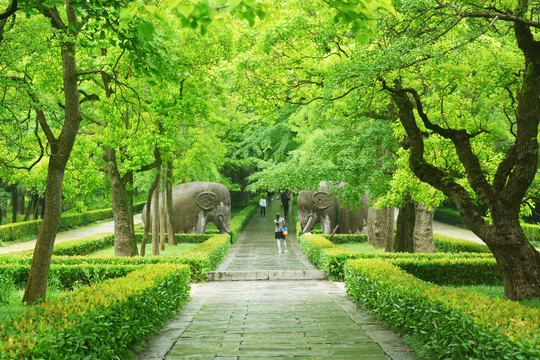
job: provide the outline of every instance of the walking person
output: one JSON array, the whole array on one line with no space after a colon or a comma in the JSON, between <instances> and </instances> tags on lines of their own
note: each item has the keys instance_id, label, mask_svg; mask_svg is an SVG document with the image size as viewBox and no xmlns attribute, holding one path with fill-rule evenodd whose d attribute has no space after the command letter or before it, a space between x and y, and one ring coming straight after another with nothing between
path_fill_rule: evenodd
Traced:
<instances>
[{"instance_id":1,"label":"walking person","mask_svg":"<svg viewBox=\"0 0 540 360\"><path fill-rule=\"evenodd\" d=\"M264 197L264 196L260 199L259 203L260 207L260 214L261 216L266 215L266 201Z\"/></svg>"},{"instance_id":2,"label":"walking person","mask_svg":"<svg viewBox=\"0 0 540 360\"><path fill-rule=\"evenodd\" d=\"M287 191L284 191L281 195L281 203L284 210L284 217L288 217L289 209L289 199L290 201L289 195Z\"/></svg>"},{"instance_id":3,"label":"walking person","mask_svg":"<svg viewBox=\"0 0 540 360\"><path fill-rule=\"evenodd\" d=\"M285 220L284 218L281 218L279 213L277 213L276 216L276 220L274 220L275 226L275 239L277 240L278 252L278 253L282 253L281 246L281 240L283 240L283 244L284 250L283 252L287 253L288 252L287 248L286 239L283 233L284 230Z\"/></svg>"}]
</instances>

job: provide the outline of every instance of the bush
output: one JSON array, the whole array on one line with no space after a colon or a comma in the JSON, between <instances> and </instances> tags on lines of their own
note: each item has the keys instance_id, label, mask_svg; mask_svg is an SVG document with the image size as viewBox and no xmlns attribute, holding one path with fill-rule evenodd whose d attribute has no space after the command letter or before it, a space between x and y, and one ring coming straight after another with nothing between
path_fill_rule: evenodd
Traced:
<instances>
[{"instance_id":1,"label":"bush","mask_svg":"<svg viewBox=\"0 0 540 360\"><path fill-rule=\"evenodd\" d=\"M521 226L526 236L529 241L538 242L540 241L540 225L528 224L524 224L524 222Z\"/></svg>"},{"instance_id":2,"label":"bush","mask_svg":"<svg viewBox=\"0 0 540 360\"><path fill-rule=\"evenodd\" d=\"M251 200L248 206L239 212L233 217L232 216L229 232L230 237L231 235L231 243L234 243L245 227L248 222L252 217L255 212L256 212L258 207L258 203L255 203L254 200Z\"/></svg>"},{"instance_id":3,"label":"bush","mask_svg":"<svg viewBox=\"0 0 540 360\"><path fill-rule=\"evenodd\" d=\"M189 265L191 270L191 278L195 281L199 281L204 280L207 271L215 270L219 264L227 254L230 247L229 235L225 234L219 234L213 236L191 251L181 256L139 257L141 256L129 257L108 257L64 256L53 256L51 259L52 266L90 265L88 264L104 265L131 266L168 263L183 264ZM32 257L28 252L0 256L0 273L8 270L2 270L4 265L22 265L21 270L17 273L19 277L18 281L24 284Z\"/></svg>"},{"instance_id":4,"label":"bush","mask_svg":"<svg viewBox=\"0 0 540 360\"><path fill-rule=\"evenodd\" d=\"M335 244L356 243L366 243L367 241L367 234L335 234L333 243ZM329 240L331 239L331 235L321 235L325 238Z\"/></svg>"},{"instance_id":5,"label":"bush","mask_svg":"<svg viewBox=\"0 0 540 360\"><path fill-rule=\"evenodd\" d=\"M378 259L351 260L347 265L345 280L348 292L356 303L367 309L378 318L400 332L413 336L433 358L448 359L536 359L540 350L540 321L540 311L504 299L493 299L483 294L454 290L446 290L418 279L386 261Z\"/></svg>"},{"instance_id":6,"label":"bush","mask_svg":"<svg viewBox=\"0 0 540 360\"><path fill-rule=\"evenodd\" d=\"M128 358L130 346L147 338L164 324L189 298L189 271L187 266L164 264L134 271L125 277L82 288L57 300L28 308L22 316L9 319L2 327L0 338L0 359L45 359L101 359Z\"/></svg>"},{"instance_id":7,"label":"bush","mask_svg":"<svg viewBox=\"0 0 540 360\"><path fill-rule=\"evenodd\" d=\"M81 264L52 264L49 271L49 282L53 282L60 285L60 290L72 289L82 285L88 285L95 282L99 282L105 279L115 278L125 276L130 272L136 270L141 267L134 265L97 264L96 264L79 263ZM8 264L0 265L0 276L11 280L18 287L25 287L29 275L30 263L26 264Z\"/></svg>"},{"instance_id":8,"label":"bush","mask_svg":"<svg viewBox=\"0 0 540 360\"><path fill-rule=\"evenodd\" d=\"M443 257L436 259L413 259L399 258L387 260L398 267L422 280L441 285L503 285L502 274L495 259L493 258L470 258Z\"/></svg>"},{"instance_id":9,"label":"bush","mask_svg":"<svg viewBox=\"0 0 540 360\"><path fill-rule=\"evenodd\" d=\"M438 253L434 254L414 253L359 253L335 246L331 242L320 235L302 235L299 240L300 247L309 260L316 266L321 269L326 270L329 277L336 281L343 281L345 264L349 259L370 258L399 259L421 259L430 260L444 258L453 259L493 259L492 254L482 253L468 253L452 254Z\"/></svg>"},{"instance_id":10,"label":"bush","mask_svg":"<svg viewBox=\"0 0 540 360\"><path fill-rule=\"evenodd\" d=\"M448 224L468 229L468 228L458 211L452 209L446 208L436 208L434 215L434 220Z\"/></svg>"},{"instance_id":11,"label":"bush","mask_svg":"<svg viewBox=\"0 0 540 360\"><path fill-rule=\"evenodd\" d=\"M212 234L175 234L175 238L177 243L201 243L207 240L212 237ZM144 233L142 232L135 232L135 236L138 244L140 244L142 241ZM150 232L148 235L148 242L151 243L152 235ZM165 233L165 241L167 242L168 237Z\"/></svg>"},{"instance_id":12,"label":"bush","mask_svg":"<svg viewBox=\"0 0 540 360\"><path fill-rule=\"evenodd\" d=\"M436 252L455 253L465 252L482 253L491 253L491 251L486 245L467 240L454 238L453 237L438 235L434 235L434 241Z\"/></svg>"}]
</instances>

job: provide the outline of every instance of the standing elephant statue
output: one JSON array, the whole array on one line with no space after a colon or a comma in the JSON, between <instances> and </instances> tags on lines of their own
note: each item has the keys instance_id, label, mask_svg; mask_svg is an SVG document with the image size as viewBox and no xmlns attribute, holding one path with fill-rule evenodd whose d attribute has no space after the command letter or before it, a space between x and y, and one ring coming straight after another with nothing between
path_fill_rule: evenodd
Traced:
<instances>
[{"instance_id":1,"label":"standing elephant statue","mask_svg":"<svg viewBox=\"0 0 540 360\"><path fill-rule=\"evenodd\" d=\"M336 226L339 225L339 232L343 234L359 234L367 224L368 207L366 198L361 199L361 207L355 211L351 211L350 206L341 206L338 199L334 196L328 188L326 182L322 181L319 186L319 191L300 191L297 200L297 206L300 224L303 233L307 233L311 232L317 223L321 223L322 234L328 234L332 233ZM346 186L346 183L340 183L339 187Z\"/></svg>"},{"instance_id":2,"label":"standing elephant statue","mask_svg":"<svg viewBox=\"0 0 540 360\"><path fill-rule=\"evenodd\" d=\"M231 206L231 202L229 190L222 184L211 182L191 182L185 184L177 185L172 188L172 196L174 223L174 233L184 233L201 234L205 233L207 223L213 222L222 235L229 232L230 224ZM143 209L142 216L143 224L146 224L146 204ZM149 225L151 226L153 219L151 214ZM163 192L160 195L160 202L163 198Z\"/></svg>"}]
</instances>

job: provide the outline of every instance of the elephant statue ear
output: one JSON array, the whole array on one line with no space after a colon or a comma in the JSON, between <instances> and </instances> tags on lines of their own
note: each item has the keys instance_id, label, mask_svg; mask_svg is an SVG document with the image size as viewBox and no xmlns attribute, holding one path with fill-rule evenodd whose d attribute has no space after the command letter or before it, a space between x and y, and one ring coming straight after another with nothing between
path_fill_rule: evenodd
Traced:
<instances>
[{"instance_id":1,"label":"elephant statue ear","mask_svg":"<svg viewBox=\"0 0 540 360\"><path fill-rule=\"evenodd\" d=\"M334 198L327 193L325 192L318 192L313 195L313 202L315 206L319 209L325 209L332 205L334 202Z\"/></svg>"},{"instance_id":2,"label":"elephant statue ear","mask_svg":"<svg viewBox=\"0 0 540 360\"><path fill-rule=\"evenodd\" d=\"M211 210L217 207L219 203L218 198L218 197L215 193L208 191L200 193L197 197L196 196L195 202L201 209L206 210Z\"/></svg>"}]
</instances>

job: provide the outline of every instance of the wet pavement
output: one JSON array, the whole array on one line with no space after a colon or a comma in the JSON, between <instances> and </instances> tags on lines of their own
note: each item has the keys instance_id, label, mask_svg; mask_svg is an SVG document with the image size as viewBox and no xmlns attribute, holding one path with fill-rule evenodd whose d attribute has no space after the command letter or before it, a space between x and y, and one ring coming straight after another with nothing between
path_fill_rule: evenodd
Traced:
<instances>
[{"instance_id":1,"label":"wet pavement","mask_svg":"<svg viewBox=\"0 0 540 360\"><path fill-rule=\"evenodd\" d=\"M393 332L353 304L347 297L343 283L315 280L305 280L218 281L192 285L192 299L179 312L147 345L136 359L168 359L287 359L387 359L402 360L417 359L411 349ZM278 253L274 232L273 220L279 205L276 200L270 205L265 217L256 214L233 246L228 256L217 270L226 273L265 271L286 272L308 272L316 269L307 260L300 250L295 236L294 219L289 219L288 253Z\"/></svg>"}]
</instances>

